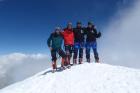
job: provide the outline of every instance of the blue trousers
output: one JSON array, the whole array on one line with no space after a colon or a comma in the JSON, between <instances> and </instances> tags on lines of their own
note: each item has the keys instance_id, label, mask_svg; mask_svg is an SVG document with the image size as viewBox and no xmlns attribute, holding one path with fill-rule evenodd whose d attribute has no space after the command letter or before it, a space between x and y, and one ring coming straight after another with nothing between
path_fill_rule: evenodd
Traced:
<instances>
[{"instance_id":1,"label":"blue trousers","mask_svg":"<svg viewBox=\"0 0 140 93\"><path fill-rule=\"evenodd\" d=\"M90 54L91 48L93 50L94 54L95 60L99 60L97 49L97 42L96 41L94 42L87 42L86 45L86 58L90 60Z\"/></svg>"},{"instance_id":2,"label":"blue trousers","mask_svg":"<svg viewBox=\"0 0 140 93\"><path fill-rule=\"evenodd\" d=\"M79 58L83 58L83 54L84 42L75 42L74 47L74 54L73 58L76 59L77 59L78 53L79 51Z\"/></svg>"}]
</instances>

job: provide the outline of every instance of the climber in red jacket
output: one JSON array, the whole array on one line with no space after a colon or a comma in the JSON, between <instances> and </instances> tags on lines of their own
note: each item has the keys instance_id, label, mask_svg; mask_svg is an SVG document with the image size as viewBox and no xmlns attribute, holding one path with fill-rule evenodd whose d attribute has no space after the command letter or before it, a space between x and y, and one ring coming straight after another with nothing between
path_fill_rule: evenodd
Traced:
<instances>
[{"instance_id":1,"label":"climber in red jacket","mask_svg":"<svg viewBox=\"0 0 140 93\"><path fill-rule=\"evenodd\" d=\"M67 29L66 27L62 33L64 40L64 44L67 57L67 65L70 66L70 60L72 56L73 49L74 41L74 35L73 31L72 24L70 21L67 26Z\"/></svg>"}]
</instances>

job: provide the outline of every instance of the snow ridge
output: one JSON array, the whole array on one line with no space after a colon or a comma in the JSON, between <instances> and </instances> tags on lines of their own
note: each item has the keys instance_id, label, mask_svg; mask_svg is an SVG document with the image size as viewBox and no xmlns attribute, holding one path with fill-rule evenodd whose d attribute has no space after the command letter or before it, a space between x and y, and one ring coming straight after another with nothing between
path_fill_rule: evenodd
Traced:
<instances>
[{"instance_id":1,"label":"snow ridge","mask_svg":"<svg viewBox=\"0 0 140 93\"><path fill-rule=\"evenodd\" d=\"M51 73L50 69L48 69L45 71L41 72L30 78L18 83L12 85L8 87L1 90L0 89L0 93L140 93L140 70L136 69L134 69L118 66L113 66L105 64L89 63L85 63L85 64L74 66L70 69L65 69L67 70L57 72L55 73Z\"/></svg>"}]
</instances>

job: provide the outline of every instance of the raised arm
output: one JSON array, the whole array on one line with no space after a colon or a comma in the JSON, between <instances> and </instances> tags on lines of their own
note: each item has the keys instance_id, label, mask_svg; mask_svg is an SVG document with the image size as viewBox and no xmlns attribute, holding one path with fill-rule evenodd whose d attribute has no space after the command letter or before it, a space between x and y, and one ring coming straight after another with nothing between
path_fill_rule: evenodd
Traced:
<instances>
[{"instance_id":1,"label":"raised arm","mask_svg":"<svg viewBox=\"0 0 140 93\"><path fill-rule=\"evenodd\" d=\"M96 38L100 38L101 36L101 32L97 32L97 30L98 29L94 28Z\"/></svg>"}]
</instances>

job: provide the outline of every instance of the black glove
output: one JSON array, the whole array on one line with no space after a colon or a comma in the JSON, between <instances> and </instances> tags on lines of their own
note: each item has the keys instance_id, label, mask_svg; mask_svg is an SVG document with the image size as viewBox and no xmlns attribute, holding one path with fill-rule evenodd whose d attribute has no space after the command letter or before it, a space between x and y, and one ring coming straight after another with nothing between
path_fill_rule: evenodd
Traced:
<instances>
[{"instance_id":1,"label":"black glove","mask_svg":"<svg viewBox=\"0 0 140 93\"><path fill-rule=\"evenodd\" d=\"M101 33L100 31L97 35L97 38L100 38L101 37Z\"/></svg>"}]
</instances>

